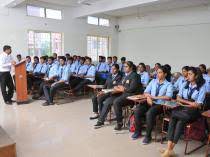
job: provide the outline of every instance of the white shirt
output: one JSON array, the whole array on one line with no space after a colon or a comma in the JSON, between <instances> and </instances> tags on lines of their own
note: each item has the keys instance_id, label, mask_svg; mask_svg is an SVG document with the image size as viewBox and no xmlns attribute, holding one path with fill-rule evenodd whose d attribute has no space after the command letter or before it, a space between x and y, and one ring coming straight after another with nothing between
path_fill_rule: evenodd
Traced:
<instances>
[{"instance_id":1,"label":"white shirt","mask_svg":"<svg viewBox=\"0 0 210 157\"><path fill-rule=\"evenodd\" d=\"M10 72L11 70L12 63L11 63L13 60L12 56L5 53L6 52L1 52L3 53L0 53L0 72Z\"/></svg>"}]
</instances>

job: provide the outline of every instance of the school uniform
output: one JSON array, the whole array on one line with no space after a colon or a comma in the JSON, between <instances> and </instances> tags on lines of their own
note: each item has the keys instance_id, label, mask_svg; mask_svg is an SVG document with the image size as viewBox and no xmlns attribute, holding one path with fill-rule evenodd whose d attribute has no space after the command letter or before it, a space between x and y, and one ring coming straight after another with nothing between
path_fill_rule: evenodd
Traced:
<instances>
[{"instance_id":1,"label":"school uniform","mask_svg":"<svg viewBox=\"0 0 210 157\"><path fill-rule=\"evenodd\" d=\"M11 102L12 96L13 98L14 90L14 86L11 74L10 73L12 64L11 63L13 60L12 56L7 54L8 53L2 52L0 55L0 82L2 95L5 103L10 102ZM7 90L8 87L8 92Z\"/></svg>"},{"instance_id":2,"label":"school uniform","mask_svg":"<svg viewBox=\"0 0 210 157\"><path fill-rule=\"evenodd\" d=\"M174 86L174 91L178 91L182 88L183 84L184 84L188 81L182 76L181 75L175 83L174 82L173 88Z\"/></svg>"},{"instance_id":3,"label":"school uniform","mask_svg":"<svg viewBox=\"0 0 210 157\"><path fill-rule=\"evenodd\" d=\"M99 112L100 114L100 118L98 118L102 121L104 120L107 114L107 109L108 111L111 105L109 102L110 102L110 100L106 100L106 99L110 99L112 97L111 93L107 93L102 95L98 97L96 96L98 95L94 95L92 99L93 107L93 111L94 113L98 113ZM104 88L105 89L111 89L115 86L119 85L121 81L122 77L121 77L120 73L118 73L114 75L110 74L108 78L105 83Z\"/></svg>"},{"instance_id":4,"label":"school uniform","mask_svg":"<svg viewBox=\"0 0 210 157\"><path fill-rule=\"evenodd\" d=\"M210 93L210 76L208 75L207 74L204 78L206 82L205 84L207 93Z\"/></svg>"},{"instance_id":5,"label":"school uniform","mask_svg":"<svg viewBox=\"0 0 210 157\"><path fill-rule=\"evenodd\" d=\"M40 97L44 94L43 90L43 86L47 84L51 84L55 82L58 75L58 64L54 63L50 64L47 64L47 71L45 77L51 80L47 81L43 80L42 81L39 88L38 92L38 96Z\"/></svg>"},{"instance_id":6,"label":"school uniform","mask_svg":"<svg viewBox=\"0 0 210 157\"><path fill-rule=\"evenodd\" d=\"M122 112L122 108L130 102L131 101L127 100L127 97L130 96L134 95L139 94L142 92L142 86L139 82L139 76L136 72L132 72L130 73L125 75L121 83L121 84L125 89L125 91L116 98L115 98L113 102L114 110L116 115L117 123L120 124L121 124L123 119Z\"/></svg>"},{"instance_id":7,"label":"school uniform","mask_svg":"<svg viewBox=\"0 0 210 157\"><path fill-rule=\"evenodd\" d=\"M76 85L73 89L73 91L77 92L77 91L81 90L84 86L88 84L92 84L95 80L95 76L96 72L95 66L91 65L88 65L85 73L84 76L91 76L91 78L81 78L81 82L80 80L79 84Z\"/></svg>"},{"instance_id":8,"label":"school uniform","mask_svg":"<svg viewBox=\"0 0 210 157\"><path fill-rule=\"evenodd\" d=\"M105 82L107 78L109 70L110 70L110 68L107 63L103 62L99 62L96 66L96 80L97 84L103 85Z\"/></svg>"},{"instance_id":9,"label":"school uniform","mask_svg":"<svg viewBox=\"0 0 210 157\"><path fill-rule=\"evenodd\" d=\"M142 123L143 119L145 116L146 114L146 122L147 126L146 131L146 137L151 138L151 133L155 123L156 116L162 113L163 113L163 109L161 105L162 104L164 103L164 100L158 99L153 101L153 105L151 107L146 103L137 105L137 106L134 113L136 130L137 133L141 131L142 129ZM165 81L164 82L160 84L158 79L153 79L146 88L144 92L144 93L148 93L153 96L167 96L171 98L173 95L173 89L172 84L165 79Z\"/></svg>"},{"instance_id":10,"label":"school uniform","mask_svg":"<svg viewBox=\"0 0 210 157\"><path fill-rule=\"evenodd\" d=\"M74 63L70 64L67 64L67 65L69 69L70 74L73 74L75 72L76 68L76 64Z\"/></svg>"},{"instance_id":11,"label":"school uniform","mask_svg":"<svg viewBox=\"0 0 210 157\"><path fill-rule=\"evenodd\" d=\"M184 129L184 127L188 124L186 123L192 122L196 120L201 116L200 113L199 109L195 108L183 107L178 107L172 111L171 119L170 119L168 131L168 140L171 141L176 144L178 141ZM180 91L179 90L178 96L186 100L190 101L195 102L201 105L205 102L204 101L206 93L206 88L204 84L199 90L197 87L197 85L194 85L185 83L185 84Z\"/></svg>"},{"instance_id":12,"label":"school uniform","mask_svg":"<svg viewBox=\"0 0 210 157\"><path fill-rule=\"evenodd\" d=\"M69 81L69 83L72 89L76 87L83 79L80 77L75 76L71 75ZM83 64L84 65L80 65L75 69L74 74L79 75L85 75L88 69L88 66Z\"/></svg>"},{"instance_id":13,"label":"school uniform","mask_svg":"<svg viewBox=\"0 0 210 157\"><path fill-rule=\"evenodd\" d=\"M47 84L43 86L43 89L46 100L49 104L52 103L53 103L53 98L57 90L64 88L62 87L66 87L66 86L69 82L69 70L67 66L68 65L64 65L62 66L60 65L58 69L57 81L64 81L60 83L54 83L51 85Z\"/></svg>"},{"instance_id":14,"label":"school uniform","mask_svg":"<svg viewBox=\"0 0 210 157\"><path fill-rule=\"evenodd\" d=\"M26 72L28 73L32 71L33 71L33 65L31 61L30 62L26 62Z\"/></svg>"}]
</instances>

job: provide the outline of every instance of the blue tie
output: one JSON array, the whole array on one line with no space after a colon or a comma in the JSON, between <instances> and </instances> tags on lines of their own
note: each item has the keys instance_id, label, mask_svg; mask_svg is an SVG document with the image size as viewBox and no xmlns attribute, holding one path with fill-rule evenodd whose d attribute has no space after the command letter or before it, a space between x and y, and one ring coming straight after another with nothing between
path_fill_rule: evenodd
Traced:
<instances>
[{"instance_id":1,"label":"blue tie","mask_svg":"<svg viewBox=\"0 0 210 157\"><path fill-rule=\"evenodd\" d=\"M158 84L158 87L157 87L155 96L158 96L160 91L161 87L163 84Z\"/></svg>"}]
</instances>

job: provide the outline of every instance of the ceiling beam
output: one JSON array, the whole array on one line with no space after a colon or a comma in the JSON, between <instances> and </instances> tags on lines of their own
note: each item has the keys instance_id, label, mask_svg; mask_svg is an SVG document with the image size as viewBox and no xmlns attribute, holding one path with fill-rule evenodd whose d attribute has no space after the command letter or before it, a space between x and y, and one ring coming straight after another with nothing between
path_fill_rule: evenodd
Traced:
<instances>
[{"instance_id":1,"label":"ceiling beam","mask_svg":"<svg viewBox=\"0 0 210 157\"><path fill-rule=\"evenodd\" d=\"M121 9L129 7L143 5L151 3L153 3L161 1L169 1L167 0L114 0L108 0L104 1L100 1L89 6L84 5L75 9L73 13L73 16L76 18L84 17L89 15L98 14L110 11L115 10Z\"/></svg>"},{"instance_id":2,"label":"ceiling beam","mask_svg":"<svg viewBox=\"0 0 210 157\"><path fill-rule=\"evenodd\" d=\"M11 8L15 7L24 2L26 1L24 0L1 0L1 3L0 3L2 7L6 7Z\"/></svg>"}]
</instances>

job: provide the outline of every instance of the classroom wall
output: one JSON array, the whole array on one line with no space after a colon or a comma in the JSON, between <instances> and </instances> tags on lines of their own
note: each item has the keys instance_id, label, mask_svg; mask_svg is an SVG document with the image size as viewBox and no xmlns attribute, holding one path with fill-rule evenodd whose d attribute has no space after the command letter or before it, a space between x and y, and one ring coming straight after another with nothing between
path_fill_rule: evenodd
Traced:
<instances>
[{"instance_id":1,"label":"classroom wall","mask_svg":"<svg viewBox=\"0 0 210 157\"><path fill-rule=\"evenodd\" d=\"M192 65L196 66L201 63L204 63L210 66L210 7L206 6L201 6L197 7L170 10L169 11L155 12L148 14L144 14L140 19L135 16L129 16L118 19L120 27L118 49L118 56L126 56L129 60L133 60L135 63L144 62L153 66L157 62L164 64L166 63L171 64L173 68L172 71L180 71L180 68L185 65Z\"/></svg>"},{"instance_id":2,"label":"classroom wall","mask_svg":"<svg viewBox=\"0 0 210 157\"><path fill-rule=\"evenodd\" d=\"M26 4L21 5L16 8L0 8L0 22L1 20L0 29L0 51L2 51L1 48L3 45L8 44L12 46L14 54L20 53L24 56L28 55L27 36L27 30L40 30L56 32L62 32L64 35L64 49L63 53L69 52L80 55L87 55L87 47L86 36L90 34L97 35L108 36L111 38L111 42L110 55L116 53L118 48L116 42L117 44L117 33L114 28L114 26L116 23L116 19L108 17L111 21L111 27L100 27L92 25L88 25L86 22L86 18L80 19L74 19L72 16L72 8L68 7L51 5L46 3L37 2L31 1L26 1L30 4L52 8L57 9L62 9L63 13L63 20L44 19L44 18L26 16Z\"/></svg>"}]
</instances>

